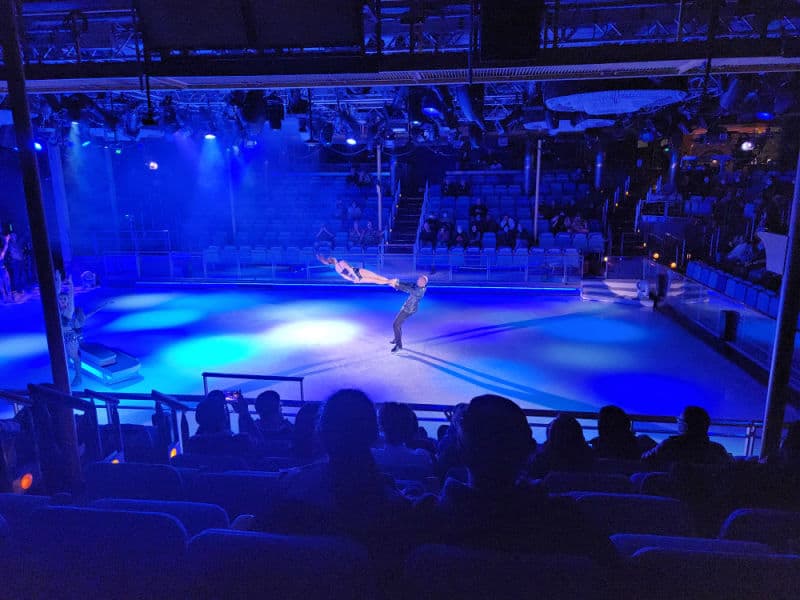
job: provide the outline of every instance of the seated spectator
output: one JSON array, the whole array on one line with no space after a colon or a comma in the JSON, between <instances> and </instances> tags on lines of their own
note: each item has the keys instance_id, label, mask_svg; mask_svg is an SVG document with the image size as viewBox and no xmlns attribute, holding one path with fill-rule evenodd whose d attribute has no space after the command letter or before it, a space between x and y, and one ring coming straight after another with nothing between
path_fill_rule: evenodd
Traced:
<instances>
[{"instance_id":1,"label":"seated spectator","mask_svg":"<svg viewBox=\"0 0 800 600\"><path fill-rule=\"evenodd\" d=\"M365 229L363 231L362 241L364 246L376 246L380 245L381 241L381 235L379 231L374 227L373 223L370 219L369 221L367 221Z\"/></svg>"},{"instance_id":2,"label":"seated spectator","mask_svg":"<svg viewBox=\"0 0 800 600\"><path fill-rule=\"evenodd\" d=\"M438 499L424 498L416 506L422 527L436 542L516 552L585 555L604 560L615 555L606 534L596 530L566 498L549 498L545 491L520 479L520 474L533 447L530 429L523 411L509 399L493 395L484 395L472 399L464 413L459 430L459 444L469 474L468 483L448 478Z\"/></svg>"},{"instance_id":3,"label":"seated spectator","mask_svg":"<svg viewBox=\"0 0 800 600\"><path fill-rule=\"evenodd\" d=\"M780 448L777 459L777 463L800 472L800 421L796 421L788 425L787 431Z\"/></svg>"},{"instance_id":4,"label":"seated spectator","mask_svg":"<svg viewBox=\"0 0 800 600\"><path fill-rule=\"evenodd\" d=\"M439 221L441 226L445 226L448 230L448 231L452 231L454 224L452 217L447 211L443 211L440 217Z\"/></svg>"},{"instance_id":5,"label":"seated spectator","mask_svg":"<svg viewBox=\"0 0 800 600\"><path fill-rule=\"evenodd\" d=\"M354 199L348 207L347 210L347 220L351 221L355 221L361 218L362 210L355 199Z\"/></svg>"},{"instance_id":6,"label":"seated spectator","mask_svg":"<svg viewBox=\"0 0 800 600\"><path fill-rule=\"evenodd\" d=\"M589 442L599 458L638 460L644 452L655 445L652 439L642 436L641 440L633 433L630 419L623 409L614 405L607 405L600 409L598 419L598 436Z\"/></svg>"},{"instance_id":7,"label":"seated spectator","mask_svg":"<svg viewBox=\"0 0 800 600\"><path fill-rule=\"evenodd\" d=\"M515 240L514 249L524 248L528 248L530 241L530 235L528 231L521 222L516 223L515 236Z\"/></svg>"},{"instance_id":8,"label":"seated spectator","mask_svg":"<svg viewBox=\"0 0 800 600\"><path fill-rule=\"evenodd\" d=\"M398 541L403 527L408 525L408 503L395 488L392 482L380 473L371 452L371 446L377 440L378 428L374 407L370 399L360 390L344 389L333 394L321 409L318 425L319 435L328 460L286 471L279 491L262 513L256 516L256 527L268 532L351 536L373 548L384 550L386 545Z\"/></svg>"},{"instance_id":9,"label":"seated spectator","mask_svg":"<svg viewBox=\"0 0 800 600\"><path fill-rule=\"evenodd\" d=\"M469 214L471 219L476 219L476 217L481 219L485 218L487 213L487 209L480 197L476 197L469 208Z\"/></svg>"},{"instance_id":10,"label":"seated spectator","mask_svg":"<svg viewBox=\"0 0 800 600\"><path fill-rule=\"evenodd\" d=\"M532 459L530 465L530 474L534 477L542 477L551 471L589 471L593 468L594 456L592 450L586 442L583 433L582 427L574 417L566 415L559 415L548 425L546 442L542 445Z\"/></svg>"},{"instance_id":11,"label":"seated spectator","mask_svg":"<svg viewBox=\"0 0 800 600\"><path fill-rule=\"evenodd\" d=\"M354 220L351 228L348 235L349 245L352 247L362 246L363 232L359 226L358 220Z\"/></svg>"},{"instance_id":12,"label":"seated spectator","mask_svg":"<svg viewBox=\"0 0 800 600\"><path fill-rule=\"evenodd\" d=\"M568 231L571 226L571 220L562 209L558 214L551 218L550 223L550 227L551 231L554 235L559 233Z\"/></svg>"},{"instance_id":13,"label":"seated spectator","mask_svg":"<svg viewBox=\"0 0 800 600\"><path fill-rule=\"evenodd\" d=\"M440 224L438 217L435 214L431 213L426 217L426 222L430 224L430 228L434 231L437 231Z\"/></svg>"},{"instance_id":14,"label":"seated spectator","mask_svg":"<svg viewBox=\"0 0 800 600\"><path fill-rule=\"evenodd\" d=\"M315 248L323 244L330 244L332 247L335 241L335 236L327 227L325 223L323 223L320 228L315 237Z\"/></svg>"},{"instance_id":15,"label":"seated spectator","mask_svg":"<svg viewBox=\"0 0 800 600\"><path fill-rule=\"evenodd\" d=\"M494 217L491 213L487 213L483 221L482 231L485 232L497 233L498 229L498 224Z\"/></svg>"},{"instance_id":16,"label":"seated spectator","mask_svg":"<svg viewBox=\"0 0 800 600\"><path fill-rule=\"evenodd\" d=\"M236 409L239 414L239 433L249 433L255 442L258 450L270 455L285 455L289 451L292 438L292 424L284 418L281 409L281 399L279 394L272 390L267 390L256 397L255 408L259 416L259 420L253 421L245 402L240 402Z\"/></svg>"},{"instance_id":17,"label":"seated spectator","mask_svg":"<svg viewBox=\"0 0 800 600\"><path fill-rule=\"evenodd\" d=\"M571 224L570 229L572 233L589 233L588 225L579 212L578 212L572 220Z\"/></svg>"},{"instance_id":18,"label":"seated spectator","mask_svg":"<svg viewBox=\"0 0 800 600\"><path fill-rule=\"evenodd\" d=\"M733 461L723 446L709 440L708 431L710 424L710 417L704 409L696 406L687 406L677 420L679 434L671 436L652 449L642 455L642 460L649 464L664 467L674 463L723 464Z\"/></svg>"},{"instance_id":19,"label":"seated spectator","mask_svg":"<svg viewBox=\"0 0 800 600\"><path fill-rule=\"evenodd\" d=\"M459 430L464 413L469 405L465 403L460 403L453 408L452 412L445 413L449 421L449 425L446 431L437 443L436 460L436 473L441 477L445 476L450 469L462 467L463 463L459 451L459 441L458 443Z\"/></svg>"},{"instance_id":20,"label":"seated spectator","mask_svg":"<svg viewBox=\"0 0 800 600\"><path fill-rule=\"evenodd\" d=\"M422 449L411 449L409 445L417 434L417 420L415 414L407 405L394 402L387 402L382 405L379 412L378 419L384 442L383 447L373 449L373 455L378 466L381 470L402 479L408 478L401 475L412 470L424 476L433 474L433 462L430 454Z\"/></svg>"},{"instance_id":21,"label":"seated spectator","mask_svg":"<svg viewBox=\"0 0 800 600\"><path fill-rule=\"evenodd\" d=\"M448 248L450 244L450 233L448 229L444 224L439 229L437 233L436 240L436 247L441 248Z\"/></svg>"},{"instance_id":22,"label":"seated spectator","mask_svg":"<svg viewBox=\"0 0 800 600\"><path fill-rule=\"evenodd\" d=\"M300 460L310 463L319 458L324 454L320 440L317 431L317 420L321 405L319 402L306 402L299 409L296 415L292 435L292 441L290 451L291 456Z\"/></svg>"},{"instance_id":23,"label":"seated spectator","mask_svg":"<svg viewBox=\"0 0 800 600\"><path fill-rule=\"evenodd\" d=\"M231 431L229 415L226 406L226 394L220 390L212 390L205 399L199 402L195 411L195 419L198 425L196 433L187 440L185 449L187 453L232 456L242 456L252 453L252 444L250 438L245 434L236 435Z\"/></svg>"},{"instance_id":24,"label":"seated spectator","mask_svg":"<svg viewBox=\"0 0 800 600\"><path fill-rule=\"evenodd\" d=\"M424 246L427 245L434 246L437 238L436 231L432 229L431 225L429 221L425 221L422 226L420 231L419 238L420 244Z\"/></svg>"},{"instance_id":25,"label":"seated spectator","mask_svg":"<svg viewBox=\"0 0 800 600\"><path fill-rule=\"evenodd\" d=\"M462 225L457 225L456 229L452 237L452 242L451 246L459 246L465 249L469 241L467 233L463 229Z\"/></svg>"},{"instance_id":26,"label":"seated spectator","mask_svg":"<svg viewBox=\"0 0 800 600\"><path fill-rule=\"evenodd\" d=\"M481 247L482 241L482 232L477 224L473 223L470 228L468 239L468 247Z\"/></svg>"}]
</instances>

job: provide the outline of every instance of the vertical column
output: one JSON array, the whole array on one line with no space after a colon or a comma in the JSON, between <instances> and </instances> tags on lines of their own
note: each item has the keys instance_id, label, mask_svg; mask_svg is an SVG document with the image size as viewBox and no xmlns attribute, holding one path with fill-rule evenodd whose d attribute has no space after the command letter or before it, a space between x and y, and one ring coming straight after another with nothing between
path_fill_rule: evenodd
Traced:
<instances>
[{"instance_id":1,"label":"vertical column","mask_svg":"<svg viewBox=\"0 0 800 600\"><path fill-rule=\"evenodd\" d=\"M54 272L42 195L41 182L35 150L29 107L26 94L26 84L20 48L19 17L15 0L0 0L0 39L3 49L9 95L20 156L20 162L35 261L39 282L53 381L57 389L65 393L70 393L68 369L54 279ZM81 477L74 420L71 407L61 404L55 410L55 435L63 453L62 458L67 481L77 482Z\"/></svg>"},{"instance_id":2,"label":"vertical column","mask_svg":"<svg viewBox=\"0 0 800 600\"><path fill-rule=\"evenodd\" d=\"M595 163L594 182L594 188L596 191L600 190L602 186L605 155L604 151L602 149L598 149L596 155Z\"/></svg>"},{"instance_id":3,"label":"vertical column","mask_svg":"<svg viewBox=\"0 0 800 600\"><path fill-rule=\"evenodd\" d=\"M535 181L535 194L534 203L533 226L533 235L534 243L538 244L538 226L539 214L540 192L541 162L542 144L542 140L540 137L537 141L537 155Z\"/></svg>"},{"instance_id":4,"label":"vertical column","mask_svg":"<svg viewBox=\"0 0 800 600\"><path fill-rule=\"evenodd\" d=\"M71 261L70 225L69 212L66 194L63 171L63 165L59 146L51 141L47 143L47 155L51 178L51 182L55 220L57 231L57 242L60 248L66 272Z\"/></svg>"},{"instance_id":5,"label":"vertical column","mask_svg":"<svg viewBox=\"0 0 800 600\"><path fill-rule=\"evenodd\" d=\"M764 432L760 456L764 458L775 452L779 448L787 400L798 314L800 310L800 248L797 237L800 232L800 155L798 155L786 258L780 293L780 300L769 377L764 422Z\"/></svg>"}]
</instances>

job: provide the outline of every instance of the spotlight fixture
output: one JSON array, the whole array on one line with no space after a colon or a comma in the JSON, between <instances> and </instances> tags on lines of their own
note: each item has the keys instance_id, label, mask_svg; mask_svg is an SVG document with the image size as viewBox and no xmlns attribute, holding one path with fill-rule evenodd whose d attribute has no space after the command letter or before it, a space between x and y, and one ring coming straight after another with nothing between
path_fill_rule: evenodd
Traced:
<instances>
[{"instance_id":1,"label":"spotlight fixture","mask_svg":"<svg viewBox=\"0 0 800 600\"><path fill-rule=\"evenodd\" d=\"M677 263L673 261L673 262L670 263L670 268L672 269L676 269L677 267Z\"/></svg>"},{"instance_id":2,"label":"spotlight fixture","mask_svg":"<svg viewBox=\"0 0 800 600\"><path fill-rule=\"evenodd\" d=\"M752 151L754 148L754 144L751 140L747 140L743 142L742 143L740 147L741 150L747 152Z\"/></svg>"},{"instance_id":3,"label":"spotlight fixture","mask_svg":"<svg viewBox=\"0 0 800 600\"><path fill-rule=\"evenodd\" d=\"M159 164L155 161L150 160L146 165L147 166L149 170L154 171L158 170L159 166Z\"/></svg>"},{"instance_id":4,"label":"spotlight fixture","mask_svg":"<svg viewBox=\"0 0 800 600\"><path fill-rule=\"evenodd\" d=\"M43 147L41 143L38 142L34 142L34 148L36 152L42 151Z\"/></svg>"},{"instance_id":5,"label":"spotlight fixture","mask_svg":"<svg viewBox=\"0 0 800 600\"><path fill-rule=\"evenodd\" d=\"M91 140L87 140L81 143L82 148L83 147L87 147L92 144Z\"/></svg>"},{"instance_id":6,"label":"spotlight fixture","mask_svg":"<svg viewBox=\"0 0 800 600\"><path fill-rule=\"evenodd\" d=\"M355 138L351 137L347 137L345 141L347 145L353 146L357 144L357 140Z\"/></svg>"},{"instance_id":7,"label":"spotlight fixture","mask_svg":"<svg viewBox=\"0 0 800 600\"><path fill-rule=\"evenodd\" d=\"M204 135L204 139L207 140L214 140L216 139L216 135L212 133L207 133Z\"/></svg>"},{"instance_id":8,"label":"spotlight fixture","mask_svg":"<svg viewBox=\"0 0 800 600\"><path fill-rule=\"evenodd\" d=\"M653 260L659 260L660 256L661 255L657 252L654 252L652 256Z\"/></svg>"}]
</instances>

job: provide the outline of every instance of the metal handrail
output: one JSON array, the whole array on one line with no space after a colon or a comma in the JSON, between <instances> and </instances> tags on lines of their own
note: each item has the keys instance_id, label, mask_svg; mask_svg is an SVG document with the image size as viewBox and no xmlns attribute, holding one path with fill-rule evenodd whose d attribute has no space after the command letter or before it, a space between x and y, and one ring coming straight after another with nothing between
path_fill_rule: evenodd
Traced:
<instances>
[{"instance_id":1,"label":"metal handrail","mask_svg":"<svg viewBox=\"0 0 800 600\"><path fill-rule=\"evenodd\" d=\"M241 374L231 373L209 372L202 372L204 394L208 394L208 378L237 379L245 379L265 381L274 381L295 382L299 383L300 391L300 403L305 402L304 393L304 381L305 377L301 376L275 376L256 374Z\"/></svg>"}]
</instances>

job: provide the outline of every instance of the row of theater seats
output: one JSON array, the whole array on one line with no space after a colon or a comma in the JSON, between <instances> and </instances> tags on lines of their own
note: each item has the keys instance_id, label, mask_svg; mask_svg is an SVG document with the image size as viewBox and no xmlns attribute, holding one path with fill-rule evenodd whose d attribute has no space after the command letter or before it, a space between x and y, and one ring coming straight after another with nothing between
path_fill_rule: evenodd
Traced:
<instances>
[{"instance_id":1,"label":"row of theater seats","mask_svg":"<svg viewBox=\"0 0 800 600\"><path fill-rule=\"evenodd\" d=\"M561 232L555 235L549 232L539 233L538 247L545 249L557 248L563 250L571 248L575 249L582 253L603 253L605 249L605 241L601 233L574 233ZM481 237L481 248L486 249L504 248L511 244L498 244L498 236L491 232L486 232ZM529 248L529 241L520 239L516 244L516 249ZM434 243L421 241L418 247L433 247Z\"/></svg>"},{"instance_id":2,"label":"row of theater seats","mask_svg":"<svg viewBox=\"0 0 800 600\"><path fill-rule=\"evenodd\" d=\"M0 563L1 594L10 598L102 598L198 597L355 598L383 596L376 587L375 566L365 548L349 539L232 531L228 528L234 516L260 508L279 484L276 476L268 486L263 473L239 472L217 473L181 472L162 465L93 465L86 471L89 493L83 506L58 506L58 497L0 495L0 530L5 558ZM418 547L407 556L394 597L468 597L661 598L794 598L800 582L800 556L783 554L789 541L800 540L800 513L753 509L734 510L715 538L698 538L686 506L677 499L637 494L566 490L582 487L620 486L624 478L595 473L550 473L545 480L550 492L567 496L600 527L609 531L620 560L603 566L585 557L516 554L433 545ZM108 498L118 494L202 497L213 502ZM251 497L231 504L233 496Z\"/></svg>"},{"instance_id":3,"label":"row of theater seats","mask_svg":"<svg viewBox=\"0 0 800 600\"><path fill-rule=\"evenodd\" d=\"M448 268L452 270L469 269L486 269L488 274L492 271L519 271L525 274L527 279L535 279L565 281L580 280L583 273L583 258L577 249L571 248L564 250L553 248L546 251L542 248L519 248L514 251L507 247L497 249L469 247L465 249L458 247L433 249L429 246L420 248L416 254L416 265L418 269Z\"/></svg>"},{"instance_id":4,"label":"row of theater seats","mask_svg":"<svg viewBox=\"0 0 800 600\"><path fill-rule=\"evenodd\" d=\"M316 253L330 255L332 251L346 251L348 256L356 260L362 260L366 257L377 257L380 253L380 246L374 246L363 247L357 246L346 249L335 248L326 245L319 248L289 246L291 247L239 246L210 246L203 251L203 264L206 271L217 269L238 268L253 266L275 266L279 265L298 266L307 266L311 264L317 264Z\"/></svg>"},{"instance_id":5,"label":"row of theater seats","mask_svg":"<svg viewBox=\"0 0 800 600\"><path fill-rule=\"evenodd\" d=\"M686 276L754 309L773 318L777 317L779 299L776 293L753 283L736 277L720 269L715 268L699 261L692 261L687 265Z\"/></svg>"}]
</instances>

